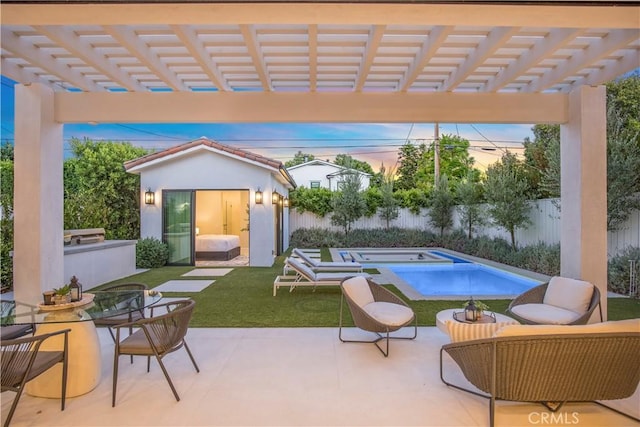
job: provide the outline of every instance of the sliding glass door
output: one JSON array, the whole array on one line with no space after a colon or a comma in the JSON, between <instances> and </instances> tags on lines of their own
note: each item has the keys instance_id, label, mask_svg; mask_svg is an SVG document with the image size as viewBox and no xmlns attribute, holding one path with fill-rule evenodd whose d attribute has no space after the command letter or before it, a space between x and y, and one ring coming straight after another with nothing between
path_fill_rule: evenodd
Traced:
<instances>
[{"instance_id":1,"label":"sliding glass door","mask_svg":"<svg viewBox=\"0 0 640 427\"><path fill-rule=\"evenodd\" d=\"M169 257L168 264L175 265L194 265L193 231L194 227L194 191L190 190L164 190L162 199L163 203L163 241L168 244L169 250Z\"/></svg>"}]
</instances>

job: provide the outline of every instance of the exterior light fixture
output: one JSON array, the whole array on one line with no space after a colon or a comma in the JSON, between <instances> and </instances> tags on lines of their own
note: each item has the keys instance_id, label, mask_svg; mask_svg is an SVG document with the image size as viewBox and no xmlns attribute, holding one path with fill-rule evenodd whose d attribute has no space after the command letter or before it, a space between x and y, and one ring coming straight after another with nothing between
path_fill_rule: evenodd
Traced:
<instances>
[{"instance_id":1,"label":"exterior light fixture","mask_svg":"<svg viewBox=\"0 0 640 427\"><path fill-rule=\"evenodd\" d=\"M273 191L272 196L272 202L273 204L277 204L279 201L280 196L278 192L277 194L277 191Z\"/></svg>"},{"instance_id":2,"label":"exterior light fixture","mask_svg":"<svg viewBox=\"0 0 640 427\"><path fill-rule=\"evenodd\" d=\"M150 205L156 204L155 203L155 195L153 191L152 192L150 188L149 187L145 193L145 196L144 201L145 199L145 204Z\"/></svg>"},{"instance_id":3,"label":"exterior light fixture","mask_svg":"<svg viewBox=\"0 0 640 427\"><path fill-rule=\"evenodd\" d=\"M289 201L288 197L285 197L283 203L284 207L288 208L289 206Z\"/></svg>"},{"instance_id":4,"label":"exterior light fixture","mask_svg":"<svg viewBox=\"0 0 640 427\"><path fill-rule=\"evenodd\" d=\"M255 204L262 204L263 202L263 192L262 192L259 187L255 192Z\"/></svg>"}]
</instances>

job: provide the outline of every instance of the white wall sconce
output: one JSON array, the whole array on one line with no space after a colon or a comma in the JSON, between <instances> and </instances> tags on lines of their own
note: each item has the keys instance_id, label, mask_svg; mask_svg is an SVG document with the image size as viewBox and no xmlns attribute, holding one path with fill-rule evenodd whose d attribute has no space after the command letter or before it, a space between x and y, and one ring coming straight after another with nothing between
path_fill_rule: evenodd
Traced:
<instances>
[{"instance_id":1,"label":"white wall sconce","mask_svg":"<svg viewBox=\"0 0 640 427\"><path fill-rule=\"evenodd\" d=\"M255 192L255 204L263 204L263 192L262 192L259 187Z\"/></svg>"},{"instance_id":2,"label":"white wall sconce","mask_svg":"<svg viewBox=\"0 0 640 427\"><path fill-rule=\"evenodd\" d=\"M145 193L144 201L145 199L145 204L150 205L156 204L155 203L155 195L153 191L152 191L149 187Z\"/></svg>"}]
</instances>

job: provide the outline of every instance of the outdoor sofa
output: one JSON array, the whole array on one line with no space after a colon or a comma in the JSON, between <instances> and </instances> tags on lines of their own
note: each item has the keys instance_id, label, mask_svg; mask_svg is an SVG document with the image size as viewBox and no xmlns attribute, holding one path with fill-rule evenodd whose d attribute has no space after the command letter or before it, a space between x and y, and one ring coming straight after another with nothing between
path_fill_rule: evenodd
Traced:
<instances>
[{"instance_id":1,"label":"outdoor sofa","mask_svg":"<svg viewBox=\"0 0 640 427\"><path fill-rule=\"evenodd\" d=\"M507 325L498 330L492 338L455 342L442 346L440 354L440 378L446 385L490 399L489 412L490 425L495 426L495 400L538 402L555 412L566 402L581 402L592 401L638 421L640 419L595 401L627 398L634 394L640 381L640 365L637 358L640 353L640 318L583 325ZM444 353L448 354L461 370L464 376L476 389L454 384L445 378L443 364Z\"/></svg>"}]
</instances>

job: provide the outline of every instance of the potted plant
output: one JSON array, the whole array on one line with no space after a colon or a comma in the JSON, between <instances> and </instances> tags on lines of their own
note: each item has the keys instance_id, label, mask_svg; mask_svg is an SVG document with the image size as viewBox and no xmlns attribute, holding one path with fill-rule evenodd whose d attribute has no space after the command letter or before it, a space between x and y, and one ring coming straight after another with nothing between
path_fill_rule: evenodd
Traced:
<instances>
[{"instance_id":1,"label":"potted plant","mask_svg":"<svg viewBox=\"0 0 640 427\"><path fill-rule=\"evenodd\" d=\"M71 293L70 295L71 288L69 284L68 284L58 288L54 288L54 293L53 300L54 304L63 304L71 302Z\"/></svg>"}]
</instances>

